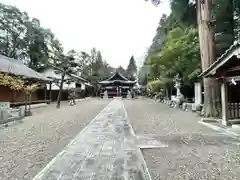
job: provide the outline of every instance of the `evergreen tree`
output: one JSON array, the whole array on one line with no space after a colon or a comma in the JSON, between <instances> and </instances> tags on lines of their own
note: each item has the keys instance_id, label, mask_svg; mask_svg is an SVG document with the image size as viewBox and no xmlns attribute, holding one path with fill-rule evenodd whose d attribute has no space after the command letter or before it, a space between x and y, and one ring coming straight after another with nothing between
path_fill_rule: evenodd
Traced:
<instances>
[{"instance_id":1,"label":"evergreen tree","mask_svg":"<svg viewBox=\"0 0 240 180\"><path fill-rule=\"evenodd\" d=\"M136 62L133 56L130 57L132 58L130 58L128 66L126 71L127 73L127 77L131 80L135 80L136 78L137 69Z\"/></svg>"},{"instance_id":2,"label":"evergreen tree","mask_svg":"<svg viewBox=\"0 0 240 180\"><path fill-rule=\"evenodd\" d=\"M234 40L234 25L235 27L233 12L234 11L233 6L233 0L218 0L214 6L213 11L213 15L216 21L215 32L216 52L216 56L219 57L233 44Z\"/></svg>"},{"instance_id":3,"label":"evergreen tree","mask_svg":"<svg viewBox=\"0 0 240 180\"><path fill-rule=\"evenodd\" d=\"M120 73L125 77L127 77L127 73L125 69L121 66L120 66L115 70Z\"/></svg>"},{"instance_id":4,"label":"evergreen tree","mask_svg":"<svg viewBox=\"0 0 240 180\"><path fill-rule=\"evenodd\" d=\"M75 51L69 51L67 55L62 54L58 60L57 58L54 65L53 65L57 72L60 73L61 73L61 78L60 83L58 96L57 101L57 108L60 108L60 104L62 96L63 86L64 80L66 75L70 73L74 73L74 71L78 64L77 63L75 59Z\"/></svg>"},{"instance_id":5,"label":"evergreen tree","mask_svg":"<svg viewBox=\"0 0 240 180\"><path fill-rule=\"evenodd\" d=\"M240 1L238 0L233 0L233 9L234 25L234 36L236 40L239 40L240 38Z\"/></svg>"},{"instance_id":6,"label":"evergreen tree","mask_svg":"<svg viewBox=\"0 0 240 180\"><path fill-rule=\"evenodd\" d=\"M97 83L97 81L99 81L102 74L104 73L103 68L103 61L102 56L100 51L96 51L98 52L94 52L94 61L92 63L92 83Z\"/></svg>"},{"instance_id":7,"label":"evergreen tree","mask_svg":"<svg viewBox=\"0 0 240 180\"><path fill-rule=\"evenodd\" d=\"M109 76L109 75L113 70L113 68L105 61L104 61L100 50L97 51L96 48L93 48L90 53L90 56L88 53L84 52L81 53L81 58L83 59L84 65L83 72L83 76L88 79L91 83L97 86L97 82L102 80Z\"/></svg>"},{"instance_id":8,"label":"evergreen tree","mask_svg":"<svg viewBox=\"0 0 240 180\"><path fill-rule=\"evenodd\" d=\"M103 65L103 61L102 56L100 51L97 51L96 60L94 66L94 70L98 76L99 75L100 75Z\"/></svg>"}]
</instances>

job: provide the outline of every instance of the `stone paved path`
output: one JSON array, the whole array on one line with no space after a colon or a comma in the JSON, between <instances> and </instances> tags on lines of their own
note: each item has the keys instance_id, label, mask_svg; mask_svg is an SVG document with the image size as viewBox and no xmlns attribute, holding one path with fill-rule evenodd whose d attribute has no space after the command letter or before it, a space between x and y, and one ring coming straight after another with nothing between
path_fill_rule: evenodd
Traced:
<instances>
[{"instance_id":1,"label":"stone paved path","mask_svg":"<svg viewBox=\"0 0 240 180\"><path fill-rule=\"evenodd\" d=\"M166 148L142 149L143 155L150 173L153 180L240 180L240 141L228 136L222 132L215 131L198 123L201 117L197 117L195 113L187 112L177 109L169 108L166 104L162 104L149 99L136 99L131 101L127 100L123 101L130 120L135 132L142 135L151 134L157 139L168 142L168 147Z\"/></svg>"},{"instance_id":2,"label":"stone paved path","mask_svg":"<svg viewBox=\"0 0 240 180\"><path fill-rule=\"evenodd\" d=\"M69 103L62 102L61 109L56 109L54 104L33 111L33 116L25 118L20 122L17 122L6 127L0 126L0 180L32 180L36 175L43 168L84 128L110 101L94 98L85 101L79 102L78 101L76 106L69 106Z\"/></svg>"},{"instance_id":3,"label":"stone paved path","mask_svg":"<svg viewBox=\"0 0 240 180\"><path fill-rule=\"evenodd\" d=\"M78 135L58 156L57 156L49 163L47 167L40 172L34 179L35 180L77 180L92 180L96 179L101 180L144 180L150 180L151 178L149 174L144 160L139 147L144 145L144 138L135 136L131 125L128 121L128 117L121 99L114 99L79 135ZM146 141L154 142L152 140L148 139Z\"/></svg>"},{"instance_id":4,"label":"stone paved path","mask_svg":"<svg viewBox=\"0 0 240 180\"><path fill-rule=\"evenodd\" d=\"M240 154L239 147L240 143L235 139L231 138L220 132L215 131L198 123L199 118L194 114L175 109L168 108L165 104L160 104L151 100L145 99L125 100L115 99L106 107L109 101L93 99L72 107L64 106L59 110L50 111L27 118L22 123L14 125L11 127L0 129L0 141L1 145L0 154L0 180L31 180L35 175L35 180L77 180L102 180L176 180L227 180L231 179L236 180L240 179ZM98 116L92 119L103 107L105 107ZM73 139L69 145L64 149L71 139ZM88 125L83 129L86 124Z\"/></svg>"}]
</instances>

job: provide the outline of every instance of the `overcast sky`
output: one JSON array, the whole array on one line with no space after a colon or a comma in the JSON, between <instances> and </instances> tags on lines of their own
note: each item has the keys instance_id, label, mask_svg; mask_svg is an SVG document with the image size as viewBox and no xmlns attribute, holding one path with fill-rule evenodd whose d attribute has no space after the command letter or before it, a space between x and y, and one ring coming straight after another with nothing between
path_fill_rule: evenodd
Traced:
<instances>
[{"instance_id":1,"label":"overcast sky","mask_svg":"<svg viewBox=\"0 0 240 180\"><path fill-rule=\"evenodd\" d=\"M28 12L29 16L37 18L41 21L41 25L46 28L50 28L63 45L66 51L70 49L74 49L77 51L90 51L91 47L95 47L102 52L103 58L111 65L115 67L121 65L126 68L131 55L134 55L138 63L139 64L143 59L144 55L154 36L159 21L163 13L169 13L169 5L166 3L161 4L159 8L154 6L149 2L145 2L144 0L0 0L3 3L14 5L24 11Z\"/></svg>"}]
</instances>

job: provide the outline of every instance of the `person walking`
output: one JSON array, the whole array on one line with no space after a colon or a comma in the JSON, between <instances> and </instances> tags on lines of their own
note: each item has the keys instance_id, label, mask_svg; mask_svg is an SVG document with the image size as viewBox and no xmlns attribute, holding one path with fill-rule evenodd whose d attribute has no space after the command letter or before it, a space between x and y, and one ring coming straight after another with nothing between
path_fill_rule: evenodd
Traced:
<instances>
[{"instance_id":1,"label":"person walking","mask_svg":"<svg viewBox=\"0 0 240 180\"><path fill-rule=\"evenodd\" d=\"M76 105L75 98L75 93L74 89L70 89L69 92L69 93L70 106Z\"/></svg>"}]
</instances>

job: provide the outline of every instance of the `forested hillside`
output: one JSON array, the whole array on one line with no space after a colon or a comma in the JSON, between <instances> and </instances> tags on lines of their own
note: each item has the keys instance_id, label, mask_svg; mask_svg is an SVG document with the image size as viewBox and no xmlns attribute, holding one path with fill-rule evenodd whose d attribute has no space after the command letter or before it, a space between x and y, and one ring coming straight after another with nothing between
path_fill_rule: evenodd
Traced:
<instances>
[{"instance_id":1,"label":"forested hillside","mask_svg":"<svg viewBox=\"0 0 240 180\"><path fill-rule=\"evenodd\" d=\"M201 62L198 30L197 23L197 16L196 1L186 0L171 0L170 3L171 7L171 11L170 15L163 15L160 19L159 24L156 30L156 34L154 37L151 45L146 56L144 64L139 73L140 83L144 85L149 84L153 91L159 91L160 88L171 87L173 78L176 74L180 74L183 80L183 84L186 86L192 86L197 79L197 77L201 71ZM236 0L219 0L214 2L213 8L211 12L214 20L215 30L216 56L219 57L229 46L233 44L234 40L237 40L240 34L239 32L240 28L240 1Z\"/></svg>"}]
</instances>

